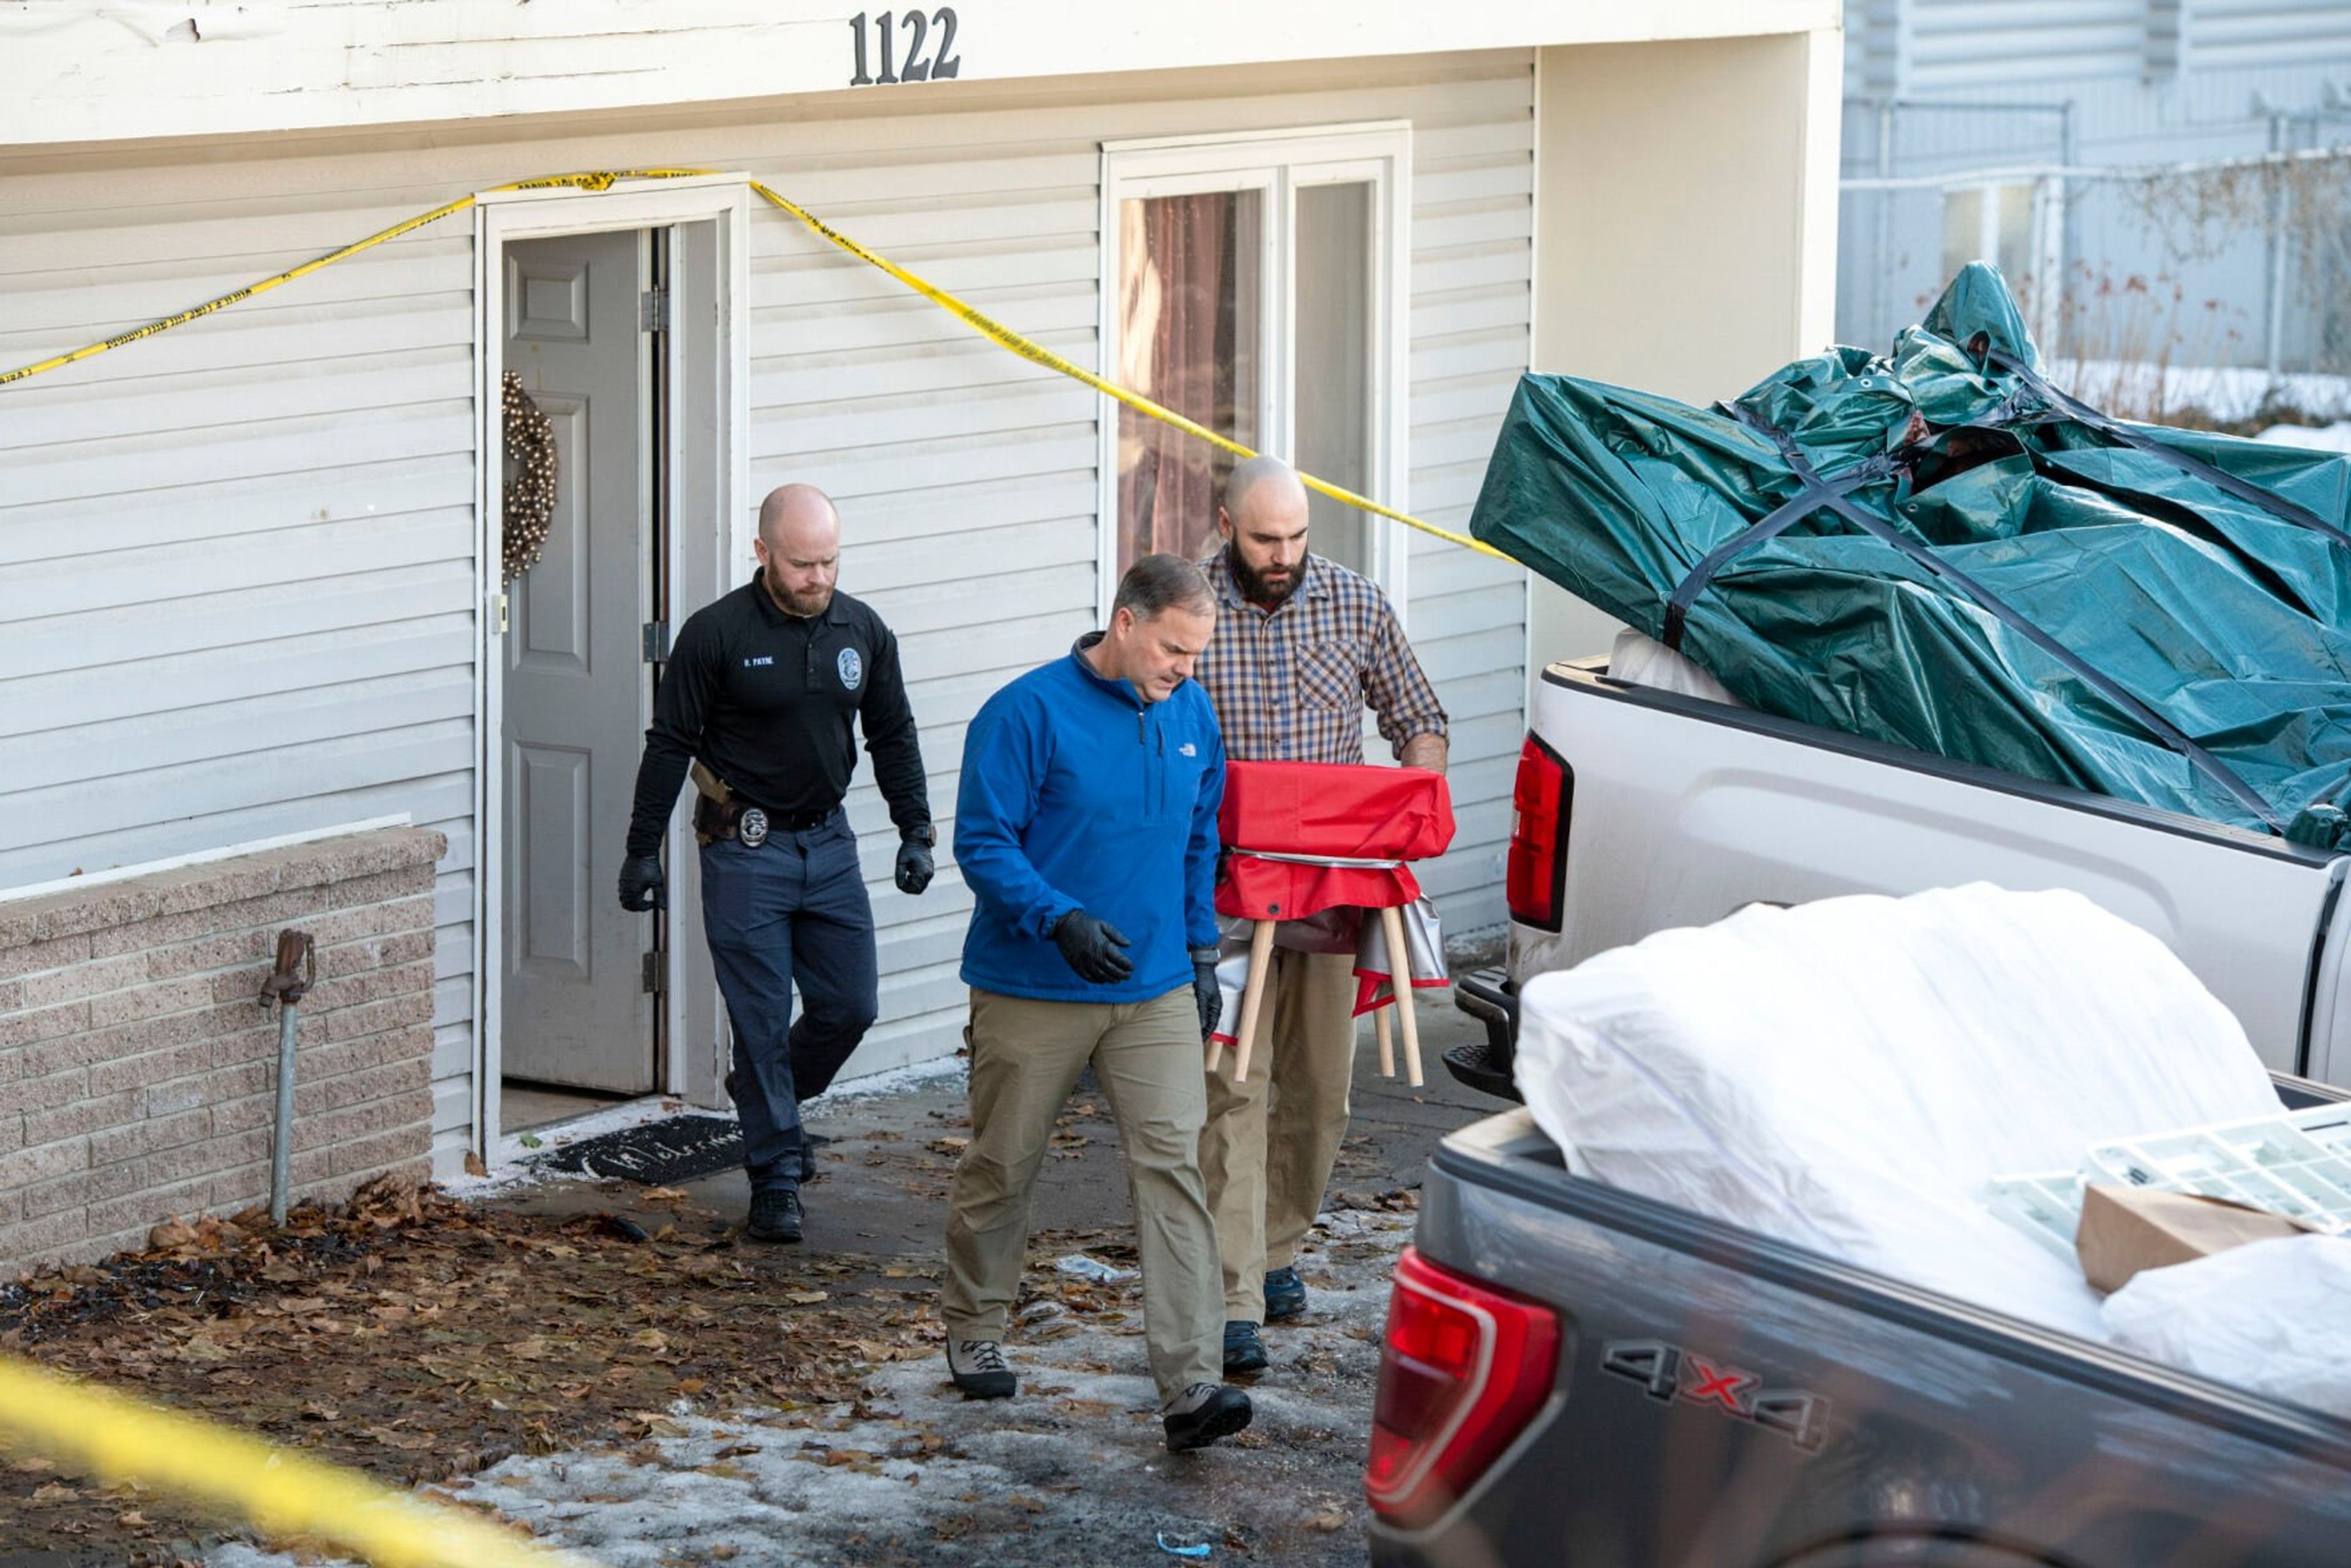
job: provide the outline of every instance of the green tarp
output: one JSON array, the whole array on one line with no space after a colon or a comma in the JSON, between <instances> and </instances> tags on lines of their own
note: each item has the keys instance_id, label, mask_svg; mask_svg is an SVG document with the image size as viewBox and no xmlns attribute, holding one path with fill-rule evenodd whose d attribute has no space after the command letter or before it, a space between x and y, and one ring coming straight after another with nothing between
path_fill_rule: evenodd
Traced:
<instances>
[{"instance_id":1,"label":"green tarp","mask_svg":"<svg viewBox=\"0 0 2351 1568\"><path fill-rule=\"evenodd\" d=\"M2115 423L2045 384L2017 306L1995 269L1977 264L1960 273L1924 322L1902 333L1889 360L1845 347L1791 364L1714 411L1569 376L1524 377L1500 433L1471 522L1472 532L1628 624L1677 645L1740 699L1761 709L1929 752L2327 847L2350 839L2342 806L2351 777L2351 461L2343 456L2198 433Z\"/></svg>"}]
</instances>

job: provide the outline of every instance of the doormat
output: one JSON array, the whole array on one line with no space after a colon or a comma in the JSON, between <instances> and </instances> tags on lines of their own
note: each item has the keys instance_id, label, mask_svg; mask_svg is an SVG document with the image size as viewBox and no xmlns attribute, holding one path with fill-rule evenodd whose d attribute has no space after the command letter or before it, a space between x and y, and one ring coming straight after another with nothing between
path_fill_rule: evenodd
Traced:
<instances>
[{"instance_id":1,"label":"doormat","mask_svg":"<svg viewBox=\"0 0 2351 1568\"><path fill-rule=\"evenodd\" d=\"M580 1175L598 1179L625 1179L651 1185L669 1185L706 1176L741 1164L743 1146L739 1124L732 1117L690 1114L676 1116L591 1137L536 1156L531 1163L541 1171Z\"/></svg>"}]
</instances>

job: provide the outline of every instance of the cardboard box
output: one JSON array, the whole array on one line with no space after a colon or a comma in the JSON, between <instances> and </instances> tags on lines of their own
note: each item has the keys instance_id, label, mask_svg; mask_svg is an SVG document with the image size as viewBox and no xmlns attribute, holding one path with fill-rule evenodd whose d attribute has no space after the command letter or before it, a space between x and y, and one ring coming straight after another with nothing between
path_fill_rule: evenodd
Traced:
<instances>
[{"instance_id":1,"label":"cardboard box","mask_svg":"<svg viewBox=\"0 0 2351 1568\"><path fill-rule=\"evenodd\" d=\"M2085 1189L2076 1240L2076 1251L2088 1281L2100 1291L2112 1292L2143 1270L2187 1262L2250 1242L2309 1233L2319 1228L2291 1218L2220 1198L2118 1185L2092 1185Z\"/></svg>"}]
</instances>

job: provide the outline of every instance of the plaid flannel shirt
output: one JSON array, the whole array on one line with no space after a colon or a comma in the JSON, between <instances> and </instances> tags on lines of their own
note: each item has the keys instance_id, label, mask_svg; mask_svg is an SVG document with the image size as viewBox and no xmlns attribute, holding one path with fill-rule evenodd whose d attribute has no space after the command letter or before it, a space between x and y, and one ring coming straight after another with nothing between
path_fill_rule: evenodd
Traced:
<instances>
[{"instance_id":1,"label":"plaid flannel shirt","mask_svg":"<svg viewBox=\"0 0 2351 1568\"><path fill-rule=\"evenodd\" d=\"M1399 757L1406 741L1418 735L1447 736L1447 716L1408 643L1383 591L1361 575L1310 552L1298 588L1270 613L1246 601L1231 571L1228 547L1200 564L1217 601L1216 629L1194 672L1216 709L1228 758L1237 760L1363 764L1362 712L1367 703L1377 715L1379 730Z\"/></svg>"}]
</instances>

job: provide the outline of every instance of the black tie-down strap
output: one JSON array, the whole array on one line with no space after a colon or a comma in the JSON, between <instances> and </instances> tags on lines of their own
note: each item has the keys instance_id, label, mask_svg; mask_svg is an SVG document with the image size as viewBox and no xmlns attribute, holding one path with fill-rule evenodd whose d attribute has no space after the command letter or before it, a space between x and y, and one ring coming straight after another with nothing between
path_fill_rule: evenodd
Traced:
<instances>
[{"instance_id":1,"label":"black tie-down strap","mask_svg":"<svg viewBox=\"0 0 2351 1568\"><path fill-rule=\"evenodd\" d=\"M1662 640L1668 648L1680 650L1688 608L1725 564L1740 554L1775 537L1822 508L1834 509L1851 491L1891 476L1895 467L1889 456L1869 459L1833 481L1823 481L1807 464L1793 466L1802 486L1799 493L1704 557L1678 584L1667 603ZM1717 405L1737 418L1777 436L1778 432L1750 418L1733 404Z\"/></svg>"},{"instance_id":2,"label":"black tie-down strap","mask_svg":"<svg viewBox=\"0 0 2351 1568\"><path fill-rule=\"evenodd\" d=\"M2004 350L1988 346L1982 351L1985 362L2015 377L2025 389L2068 419L2165 463L2283 521L2318 534L2351 551L2351 533L2328 522L2297 504L2121 423L2051 385L2032 369Z\"/></svg>"},{"instance_id":3,"label":"black tie-down strap","mask_svg":"<svg viewBox=\"0 0 2351 1568\"><path fill-rule=\"evenodd\" d=\"M1778 534L1813 511L1826 509L1895 549L2050 656L2183 758L2272 831L2283 834L2283 823L2266 800L2228 767L2164 717L2027 619L1991 591L1886 522L1849 503L1849 492L1884 475L1886 459L1873 459L1831 482L1823 482L1794 442L1782 431L1737 403L1720 405L1729 415L1772 442L1803 488L1799 495L1706 556L1677 587L1668 601L1665 641L1678 651L1687 607L1729 558Z\"/></svg>"}]
</instances>

